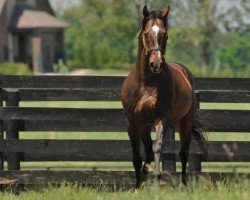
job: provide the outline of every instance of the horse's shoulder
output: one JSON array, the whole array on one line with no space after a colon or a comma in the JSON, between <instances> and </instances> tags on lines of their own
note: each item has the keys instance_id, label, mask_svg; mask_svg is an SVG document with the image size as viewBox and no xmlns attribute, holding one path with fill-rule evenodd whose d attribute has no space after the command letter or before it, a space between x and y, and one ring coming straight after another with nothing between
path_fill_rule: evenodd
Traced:
<instances>
[{"instance_id":1,"label":"horse's shoulder","mask_svg":"<svg viewBox=\"0 0 250 200\"><path fill-rule=\"evenodd\" d=\"M136 74L135 70L132 70L129 74L125 79L122 86L121 93L121 100L124 104L128 104L133 105L138 101L140 93L139 94L140 88L139 80Z\"/></svg>"},{"instance_id":2,"label":"horse's shoulder","mask_svg":"<svg viewBox=\"0 0 250 200\"><path fill-rule=\"evenodd\" d=\"M175 74L177 72L185 76L188 80L191 85L193 85L193 76L191 72L188 68L188 67L183 64L175 62L171 62L173 63L169 63L168 65L170 69L172 72L173 73Z\"/></svg>"},{"instance_id":3,"label":"horse's shoulder","mask_svg":"<svg viewBox=\"0 0 250 200\"><path fill-rule=\"evenodd\" d=\"M192 76L190 76L188 71L187 71L180 65L176 63L170 63L169 66L169 68L172 74L172 77L174 81L174 85L179 88L190 88L188 89L192 90L193 80L192 81Z\"/></svg>"}]
</instances>

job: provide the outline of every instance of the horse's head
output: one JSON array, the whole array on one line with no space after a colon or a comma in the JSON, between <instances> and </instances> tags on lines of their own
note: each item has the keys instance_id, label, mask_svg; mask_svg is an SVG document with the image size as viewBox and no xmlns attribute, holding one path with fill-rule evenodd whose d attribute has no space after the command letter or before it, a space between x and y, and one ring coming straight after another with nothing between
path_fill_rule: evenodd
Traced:
<instances>
[{"instance_id":1,"label":"horse's head","mask_svg":"<svg viewBox=\"0 0 250 200\"><path fill-rule=\"evenodd\" d=\"M153 73L160 73L162 68L164 64L164 56L166 49L166 45L168 37L167 32L167 17L169 13L170 7L167 8L162 11L153 11L149 12L147 6L144 6L143 11L144 19L143 17L142 24L142 36L143 46L145 50L150 68Z\"/></svg>"}]
</instances>

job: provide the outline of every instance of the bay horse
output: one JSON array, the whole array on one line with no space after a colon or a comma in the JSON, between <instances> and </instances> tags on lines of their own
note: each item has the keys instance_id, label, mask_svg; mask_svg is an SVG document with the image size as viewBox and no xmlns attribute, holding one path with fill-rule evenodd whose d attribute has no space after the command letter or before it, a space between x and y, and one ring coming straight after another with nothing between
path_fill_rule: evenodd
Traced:
<instances>
[{"instance_id":1,"label":"bay horse","mask_svg":"<svg viewBox=\"0 0 250 200\"><path fill-rule=\"evenodd\" d=\"M179 155L180 155L182 166L182 183L186 186L186 167L188 159L188 154L192 137L193 136L198 142L203 151L207 154L208 143L204 134L198 126L197 115L196 101L193 83L193 76L185 65L178 63L167 63L164 56L168 37L168 27L167 18L170 10L170 6L162 11L155 11L149 12L146 5L143 9L142 29L138 38L138 47L137 58L135 67L126 78L123 84L121 94L121 100L124 108L126 120L126 125L132 148L133 154L133 164L136 175L136 187L137 189L147 175L151 163L155 158L155 163L154 176L160 178L160 157L162 146L163 133L169 128L176 127L179 131L181 147ZM143 166L140 153L140 139L144 145L146 158ZM153 127L156 131L156 139L153 144L151 137L151 130ZM164 124L168 124L168 127L164 127Z\"/></svg>"}]
</instances>

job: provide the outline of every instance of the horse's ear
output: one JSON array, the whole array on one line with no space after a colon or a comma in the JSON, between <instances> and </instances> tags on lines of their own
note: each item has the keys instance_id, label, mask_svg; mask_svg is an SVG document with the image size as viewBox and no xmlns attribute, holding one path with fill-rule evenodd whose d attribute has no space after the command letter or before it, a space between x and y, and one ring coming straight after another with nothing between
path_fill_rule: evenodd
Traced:
<instances>
[{"instance_id":1,"label":"horse's ear","mask_svg":"<svg viewBox=\"0 0 250 200\"><path fill-rule=\"evenodd\" d=\"M170 10L170 6L169 5L167 9L166 7L163 11L162 16L163 18L167 18Z\"/></svg>"},{"instance_id":2,"label":"horse's ear","mask_svg":"<svg viewBox=\"0 0 250 200\"><path fill-rule=\"evenodd\" d=\"M144 17L147 17L149 14L149 12L146 4L143 9L143 13Z\"/></svg>"}]
</instances>

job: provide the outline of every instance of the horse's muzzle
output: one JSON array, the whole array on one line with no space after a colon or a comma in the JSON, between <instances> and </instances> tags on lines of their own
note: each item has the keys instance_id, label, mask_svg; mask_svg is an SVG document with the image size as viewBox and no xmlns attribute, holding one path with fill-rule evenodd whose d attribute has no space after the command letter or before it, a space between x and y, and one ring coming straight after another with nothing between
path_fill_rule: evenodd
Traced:
<instances>
[{"instance_id":1,"label":"horse's muzzle","mask_svg":"<svg viewBox=\"0 0 250 200\"><path fill-rule=\"evenodd\" d=\"M162 69L163 63L164 62L150 62L149 66L150 64L150 68L152 72L153 73L160 73Z\"/></svg>"}]
</instances>

